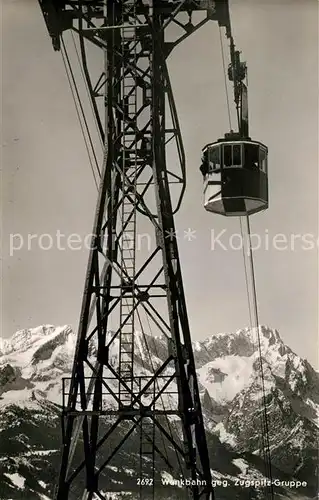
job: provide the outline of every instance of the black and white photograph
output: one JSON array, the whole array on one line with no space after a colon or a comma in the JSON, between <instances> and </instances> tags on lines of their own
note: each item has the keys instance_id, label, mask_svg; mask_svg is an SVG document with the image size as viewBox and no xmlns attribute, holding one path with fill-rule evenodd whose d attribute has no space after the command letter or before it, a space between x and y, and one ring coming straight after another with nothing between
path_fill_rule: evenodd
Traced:
<instances>
[{"instance_id":1,"label":"black and white photograph","mask_svg":"<svg viewBox=\"0 0 319 500\"><path fill-rule=\"evenodd\" d=\"M1 107L0 232L1 236L0 385L0 500L314 500L319 498L319 292L318 288L319 210L319 0L1 0Z\"/></svg>"}]
</instances>

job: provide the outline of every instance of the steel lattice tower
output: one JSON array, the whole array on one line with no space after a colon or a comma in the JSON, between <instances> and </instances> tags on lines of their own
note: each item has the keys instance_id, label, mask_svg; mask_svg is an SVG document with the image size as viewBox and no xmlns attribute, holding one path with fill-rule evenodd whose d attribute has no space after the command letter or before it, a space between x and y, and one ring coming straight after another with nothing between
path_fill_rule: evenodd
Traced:
<instances>
[{"instance_id":1,"label":"steel lattice tower","mask_svg":"<svg viewBox=\"0 0 319 500\"><path fill-rule=\"evenodd\" d=\"M156 469L159 462L173 471L179 462L191 484L183 494L195 499L203 498L210 500L214 498L208 452L190 334L177 242L175 236L174 215L179 208L185 188L185 159L179 124L167 67L167 59L174 47L211 19L228 28L229 20L227 1L154 1L42 0L40 3L55 50L63 48L63 32L70 30L77 35L84 74L99 133L104 145L103 164L88 265L72 376L64 388L65 402L63 410L63 453L56 499L63 500L74 497L87 500L108 498L105 472L112 459L124 449L128 440L137 433L140 445L139 481L141 498L156 498ZM156 325L156 329L167 339L166 361L159 364L153 346L148 346L150 359L143 375L135 370L136 333L141 312ZM137 222L139 218L147 220L153 231L156 243L151 253L139 262L136 254ZM99 49L105 64L98 76L90 72L88 45ZM168 143L175 143L179 161L175 170L167 168L166 151ZM173 25L178 25L183 34L168 42L165 35ZM171 183L180 188L175 208L170 195ZM171 433L170 418L179 429ZM169 451L166 456L161 446L164 440ZM174 408L167 408L170 402L178 400ZM196 23L192 20L200 14L201 19ZM125 245L125 238L133 244ZM178 398L172 396L175 390Z\"/></svg>"}]
</instances>

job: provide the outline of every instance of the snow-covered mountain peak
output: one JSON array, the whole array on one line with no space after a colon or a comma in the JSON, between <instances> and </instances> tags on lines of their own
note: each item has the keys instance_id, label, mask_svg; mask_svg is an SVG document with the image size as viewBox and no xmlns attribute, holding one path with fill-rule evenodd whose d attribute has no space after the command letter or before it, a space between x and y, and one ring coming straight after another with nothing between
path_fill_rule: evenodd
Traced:
<instances>
[{"instance_id":1,"label":"snow-covered mountain peak","mask_svg":"<svg viewBox=\"0 0 319 500\"><path fill-rule=\"evenodd\" d=\"M242 339L249 340L254 345L258 346L258 335L260 340L261 346L268 347L275 344L279 344L282 345L283 343L278 331L266 325L261 325L257 328L252 328L248 327L236 330L235 332L221 332L213 335L207 338L205 342L208 344L214 343L216 339L222 340L225 339L230 339L238 342Z\"/></svg>"},{"instance_id":2,"label":"snow-covered mountain peak","mask_svg":"<svg viewBox=\"0 0 319 500\"><path fill-rule=\"evenodd\" d=\"M67 325L56 327L52 325L43 325L33 328L18 330L9 340L4 340L0 346L0 356L7 355L16 352L20 352L20 353L28 351L33 348L37 349L41 345L54 339L58 342L65 342L69 336L73 334L71 327Z\"/></svg>"},{"instance_id":3,"label":"snow-covered mountain peak","mask_svg":"<svg viewBox=\"0 0 319 500\"><path fill-rule=\"evenodd\" d=\"M259 356L261 350L262 356L270 361L280 358L291 351L284 343L280 337L278 331L262 324L258 329L244 328L231 333L227 332L218 333L210 336L203 341L194 343L194 348L196 361L200 366L217 358L228 356L232 356L249 357L253 355Z\"/></svg>"},{"instance_id":4,"label":"snow-covered mountain peak","mask_svg":"<svg viewBox=\"0 0 319 500\"><path fill-rule=\"evenodd\" d=\"M2 342L0 353L0 406L6 406L17 400L29 407L33 407L35 394L46 394L48 399L57 403L61 403L61 378L69 375L72 367L76 338L69 325L58 327L51 325L42 325L38 327L20 330L15 333L11 339Z\"/></svg>"},{"instance_id":5,"label":"snow-covered mountain peak","mask_svg":"<svg viewBox=\"0 0 319 500\"><path fill-rule=\"evenodd\" d=\"M318 391L319 377L306 360L302 359L284 344L277 330L261 325L258 332L254 329L244 328L231 333L220 333L213 335L201 342L196 343L194 352L200 383L208 392L217 405L234 404L238 402L240 408L245 400L245 405L261 399L261 358L262 362L265 392L270 396L279 386L294 403L297 412L307 416L312 422L317 422L319 396Z\"/></svg>"},{"instance_id":6,"label":"snow-covered mountain peak","mask_svg":"<svg viewBox=\"0 0 319 500\"><path fill-rule=\"evenodd\" d=\"M201 341L194 342L194 353L202 393L206 389L214 402L223 405L234 401L238 394L255 387L251 398L257 398L260 375L260 345L263 363L263 370L267 392L271 390L279 383L297 396L304 398L310 379L316 387L318 376L307 363L289 349L281 339L277 330L261 325L259 329L259 342L257 332L246 327L230 333L219 333ZM46 393L50 399L59 403L61 398L60 380L71 373L76 342L76 336L68 325L57 327L50 325L43 325L36 328L26 329L16 332L12 339L3 343L0 353L0 370L7 374L15 370L15 380L24 386L26 380L33 384L32 388ZM147 333L136 331L134 352L136 373L149 374L159 367L167 357L169 350L166 337L152 337ZM112 366L118 366L119 336L111 344L109 355ZM96 342L91 342L88 356L94 361L97 351ZM115 332L108 332L106 343L112 342ZM55 394L51 394L53 385Z\"/></svg>"},{"instance_id":7,"label":"snow-covered mountain peak","mask_svg":"<svg viewBox=\"0 0 319 500\"><path fill-rule=\"evenodd\" d=\"M13 484L8 486L11 495L5 498L16 498L11 492L14 488L15 472L23 476L20 467L20 459L25 471L26 455L33 478L40 459L35 452L41 448L40 452L50 454L50 460L43 459L42 470L48 471L55 451L60 447L60 421L58 414L62 399L62 378L70 377L76 341L76 336L69 326L42 325L36 328L20 330L11 339L0 343L0 432L3 438L2 443L9 443L2 453L7 465L11 450L16 450L16 443L21 443L14 467L9 463L5 473ZM229 333L220 333L193 343L204 418L209 434L210 445L216 449L217 471L224 466L230 480L230 474L237 474L225 464L230 458L237 467L245 464L241 454L246 451L249 457L255 454L251 466L256 467L255 455L259 459L262 393L261 386L259 350L257 332L245 328ZM319 411L319 376L310 365L287 347L276 330L263 325L259 329L269 420L270 443L273 465L292 477L295 473L300 480L313 481L317 457L316 440ZM136 374L148 377L166 360L170 349L164 336L154 337L147 332L135 331L134 362ZM118 335L108 352L110 364L115 370L118 366L119 340ZM163 394L160 403L166 408L177 408L176 396ZM97 344L95 340L89 344L89 358L93 366L96 360ZM105 396L102 408L107 408L115 403ZM107 332L106 344L114 340L115 332ZM109 382L113 393L117 393L117 385ZM237 488L229 491L231 499L238 492ZM52 428L57 434L53 445ZM30 456L35 457L33 466ZM175 385L169 389L176 392ZM220 450L224 453L222 462ZM22 434L26 444L21 441ZM90 369L86 375L92 375ZM23 428L23 421L28 424Z\"/></svg>"}]
</instances>

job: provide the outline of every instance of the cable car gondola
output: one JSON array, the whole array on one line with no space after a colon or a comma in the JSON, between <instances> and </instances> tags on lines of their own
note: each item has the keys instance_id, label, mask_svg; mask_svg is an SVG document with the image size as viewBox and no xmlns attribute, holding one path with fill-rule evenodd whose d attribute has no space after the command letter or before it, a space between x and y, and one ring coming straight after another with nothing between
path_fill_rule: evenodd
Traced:
<instances>
[{"instance_id":1,"label":"cable car gondola","mask_svg":"<svg viewBox=\"0 0 319 500\"><path fill-rule=\"evenodd\" d=\"M206 145L202 151L202 164L200 168L204 178L204 206L207 211L228 216L248 216L268 208L268 176L267 172L268 154L268 148L263 144L248 138L242 139L235 133L225 134L225 139L220 139L216 142Z\"/></svg>"}]
</instances>

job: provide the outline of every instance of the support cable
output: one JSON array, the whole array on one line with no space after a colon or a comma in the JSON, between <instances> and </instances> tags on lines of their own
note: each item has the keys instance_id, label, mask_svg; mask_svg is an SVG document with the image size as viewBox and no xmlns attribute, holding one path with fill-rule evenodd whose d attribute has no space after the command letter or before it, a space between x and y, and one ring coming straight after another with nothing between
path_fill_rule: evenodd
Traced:
<instances>
[{"instance_id":1,"label":"support cable","mask_svg":"<svg viewBox=\"0 0 319 500\"><path fill-rule=\"evenodd\" d=\"M61 52L64 64L67 74L67 76L73 98L75 104L78 117L80 122L82 132L84 135L84 129L83 124L80 117L80 111L85 127L85 128L91 148L94 159L95 166L100 178L101 173L97 157L96 156L94 147L89 128L83 107L81 101L79 93L72 68L70 61L63 38L61 37L63 51L62 49ZM92 160L90 154L89 156L90 160L91 167L97 189L99 184L96 178L96 175L94 171ZM87 148L88 154L89 152L87 139L85 137L85 143Z\"/></svg>"},{"instance_id":2,"label":"support cable","mask_svg":"<svg viewBox=\"0 0 319 500\"><path fill-rule=\"evenodd\" d=\"M239 217L242 242L246 241L246 245L243 244L243 257L245 277L246 289L248 305L249 313L249 329L251 336L251 340L253 348L253 353L259 352L259 347L254 332L255 331L254 324L252 316L252 304L251 306L253 292L251 292L249 285L249 278L247 260L249 257L251 250L250 246L247 240L247 237L245 238L242 220L242 217ZM261 399L259 406L261 417L261 438L259 446L261 446L263 457L265 463L266 473L267 475L267 463L266 448L264 426L263 406L263 402ZM261 380L260 371L257 366L257 372L256 383L262 385Z\"/></svg>"},{"instance_id":3,"label":"support cable","mask_svg":"<svg viewBox=\"0 0 319 500\"><path fill-rule=\"evenodd\" d=\"M249 331L251 335L251 340L253 348L253 353L259 352L259 348L257 340L257 334L255 337L254 331L255 331L253 318L252 317L252 307L251 303L253 299L252 297L253 293L250 289L251 279L249 279L249 274L248 269L249 265L247 263L251 250L248 240L247 235L248 234L244 235L243 223L242 222L242 217L239 217L240 223L241 236L243 244L243 256L245 276L246 289L249 312ZM264 401L260 400L261 424L261 448L263 453L263 457L265 462L265 466L267 467L267 458L265 452L264 424L263 411L263 402ZM257 373L256 382L261 384L260 368L257 365Z\"/></svg>"},{"instance_id":4,"label":"support cable","mask_svg":"<svg viewBox=\"0 0 319 500\"><path fill-rule=\"evenodd\" d=\"M86 149L94 180L95 185L98 190L98 183L95 175L94 168L91 156L87 139L85 133L83 125L78 108L75 95L74 92L69 75L67 68L66 61L62 49L61 51L62 57L66 72L67 77L72 95L74 102L77 115L82 134L84 141Z\"/></svg>"},{"instance_id":5,"label":"support cable","mask_svg":"<svg viewBox=\"0 0 319 500\"><path fill-rule=\"evenodd\" d=\"M85 76L85 75L81 61L80 55L78 50L73 32L71 32L71 34L75 50L83 79L84 80L87 93L91 108L95 123L97 132L98 132L98 136L101 144L101 147L104 148L104 144L101 136L99 132L99 128L94 108L92 102L92 96L90 92L87 80Z\"/></svg>"},{"instance_id":6,"label":"support cable","mask_svg":"<svg viewBox=\"0 0 319 500\"><path fill-rule=\"evenodd\" d=\"M251 331L253 327L252 313L250 292L249 288L248 279L248 270L247 266L246 257L245 247L246 246L242 245L243 255L244 268L245 276L246 292L248 301L249 315L249 323ZM244 241L244 233L242 221L242 217L239 218L240 222L240 228L242 241Z\"/></svg>"},{"instance_id":7,"label":"support cable","mask_svg":"<svg viewBox=\"0 0 319 500\"><path fill-rule=\"evenodd\" d=\"M249 217L247 214L246 218L240 216L240 224L242 240L244 241L244 236L243 221L245 220L246 224L247 248L248 266L246 260L245 249L243 245L243 255L245 272L246 290L248 299L250 327L252 332L256 332L259 358L260 360L260 373L262 393L261 409L262 415L262 426L261 430L262 438L262 450L264 457L266 473L270 480L270 486L271 500L274 499L270 453L269 434L265 385L264 371L263 367L258 310L254 266L251 243L251 238ZM221 45L222 58L225 81L225 87L228 116L231 129L231 119L227 83L225 62L221 32L221 28L219 28ZM238 131L241 132L241 124L238 104L235 97L238 125ZM231 29L229 25L229 35L231 39L231 49L234 49L233 40L231 34ZM250 281L248 275L248 268L249 266ZM232 64L234 64L233 57L232 58ZM253 346L255 350L255 347L253 340Z\"/></svg>"},{"instance_id":8,"label":"support cable","mask_svg":"<svg viewBox=\"0 0 319 500\"><path fill-rule=\"evenodd\" d=\"M230 130L232 130L231 116L230 107L229 97L227 83L226 71L225 58L223 45L221 27L219 27L219 31L221 48L222 61L224 78L225 90L227 107Z\"/></svg>"},{"instance_id":9,"label":"support cable","mask_svg":"<svg viewBox=\"0 0 319 500\"><path fill-rule=\"evenodd\" d=\"M242 222L245 220L246 224L246 231L249 268L251 291L247 299L252 301L252 308L251 306L253 325L253 331L255 331L257 335L258 349L260 361L260 371L262 391L262 409L263 413L262 422L262 434L264 458L266 467L266 473L270 481L270 496L271 500L274 500L273 482L271 464L268 420L264 371L260 335L259 316L258 311L257 294L255 278L254 264L251 243L251 236L249 216L241 217L241 228L243 228ZM249 288L248 273L246 273L246 279L247 291ZM244 236L242 230L242 237Z\"/></svg>"}]
</instances>

